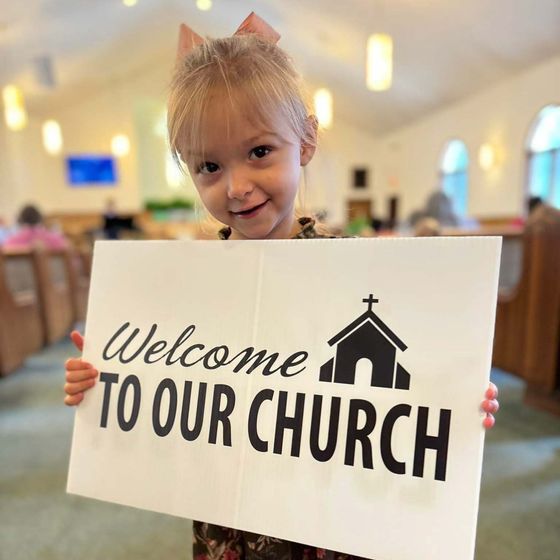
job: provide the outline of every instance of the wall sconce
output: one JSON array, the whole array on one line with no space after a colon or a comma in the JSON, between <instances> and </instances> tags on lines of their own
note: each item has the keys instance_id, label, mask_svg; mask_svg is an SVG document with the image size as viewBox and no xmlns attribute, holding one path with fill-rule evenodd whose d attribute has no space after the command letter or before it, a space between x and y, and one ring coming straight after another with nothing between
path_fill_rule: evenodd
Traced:
<instances>
[{"instance_id":1,"label":"wall sconce","mask_svg":"<svg viewBox=\"0 0 560 560\"><path fill-rule=\"evenodd\" d=\"M17 131L22 130L27 124L27 114L25 109L23 95L20 89L13 85L7 85L2 90L6 124L10 130Z\"/></svg>"},{"instance_id":2,"label":"wall sconce","mask_svg":"<svg viewBox=\"0 0 560 560\"><path fill-rule=\"evenodd\" d=\"M497 160L496 149L489 143L484 143L479 150L478 157L479 165L483 170L488 171L496 166Z\"/></svg>"},{"instance_id":3,"label":"wall sconce","mask_svg":"<svg viewBox=\"0 0 560 560\"><path fill-rule=\"evenodd\" d=\"M321 88L316 91L314 95L314 105L315 115L317 118L321 127L325 129L331 128L333 120L333 100L331 92L325 88Z\"/></svg>"},{"instance_id":4,"label":"wall sconce","mask_svg":"<svg viewBox=\"0 0 560 560\"><path fill-rule=\"evenodd\" d=\"M196 5L199 10L204 11L209 11L212 7L212 0L197 0Z\"/></svg>"},{"instance_id":5,"label":"wall sconce","mask_svg":"<svg viewBox=\"0 0 560 560\"><path fill-rule=\"evenodd\" d=\"M58 122L54 120L48 120L43 123L42 128L43 145L47 153L54 156L60 154L63 146L63 142L61 128Z\"/></svg>"},{"instance_id":6,"label":"wall sconce","mask_svg":"<svg viewBox=\"0 0 560 560\"><path fill-rule=\"evenodd\" d=\"M111 150L113 154L117 157L123 157L129 154L130 150L130 142L127 136L123 134L118 134L113 137L111 141Z\"/></svg>"}]
</instances>

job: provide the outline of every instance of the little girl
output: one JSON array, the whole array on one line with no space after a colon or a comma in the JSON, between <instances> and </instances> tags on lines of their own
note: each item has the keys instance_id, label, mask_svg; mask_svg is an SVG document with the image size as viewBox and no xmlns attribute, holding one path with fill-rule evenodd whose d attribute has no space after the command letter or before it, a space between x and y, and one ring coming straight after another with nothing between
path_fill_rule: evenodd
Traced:
<instances>
[{"instance_id":1,"label":"little girl","mask_svg":"<svg viewBox=\"0 0 560 560\"><path fill-rule=\"evenodd\" d=\"M310 218L296 218L294 206L302 167L310 162L315 152L317 137L317 121L309 112L304 101L299 78L289 58L276 44L279 35L257 16L251 13L233 37L205 41L185 26L181 26L178 61L168 104L168 122L170 146L178 162L186 164L204 205L213 217L226 226L218 232L221 239L274 239L319 237ZM193 526L194 538L193 559L198 560L236 560L240 559L311 560L322 558L345 560L353 557L277 539L194 521ZM85 391L94 385L98 372L89 364L78 358L66 361L66 405L77 405L82 401ZM487 414L483 424L488 428L494 424L492 413L498 410L496 387L491 384L482 407ZM83 346L83 337L74 331L71 336L79 351Z\"/></svg>"}]
</instances>

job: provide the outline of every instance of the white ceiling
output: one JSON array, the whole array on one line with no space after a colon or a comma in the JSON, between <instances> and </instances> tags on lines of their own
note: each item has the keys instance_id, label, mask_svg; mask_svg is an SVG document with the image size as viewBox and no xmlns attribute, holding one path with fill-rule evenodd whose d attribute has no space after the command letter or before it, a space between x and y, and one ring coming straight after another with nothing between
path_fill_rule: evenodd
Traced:
<instances>
[{"instance_id":1,"label":"white ceiling","mask_svg":"<svg viewBox=\"0 0 560 560\"><path fill-rule=\"evenodd\" d=\"M86 87L107 84L117 76L136 71L159 62L173 61L178 23L183 20L203 35L218 36L230 34L252 9L267 20L282 34L281 45L292 54L307 79L315 86L328 86L334 93L336 114L375 133L384 133L417 119L437 109L473 94L560 53L560 0L215 0L212 11L201 12L195 8L195 0L139 0L135 7L127 8L118 0L0 0L0 85L14 81L25 88L29 106L55 102L63 93ZM389 32L394 37L394 86L389 92L376 93L368 91L364 84L365 44L368 34L377 31ZM58 87L50 92L39 86L34 73L34 59L40 56L52 57ZM551 76L551 80L560 81L560 76Z\"/></svg>"}]
</instances>

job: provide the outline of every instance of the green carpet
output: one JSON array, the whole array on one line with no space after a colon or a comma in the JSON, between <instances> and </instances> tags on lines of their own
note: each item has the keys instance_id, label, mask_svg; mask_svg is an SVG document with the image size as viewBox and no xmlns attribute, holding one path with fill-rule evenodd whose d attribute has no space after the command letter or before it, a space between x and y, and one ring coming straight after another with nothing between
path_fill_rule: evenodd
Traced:
<instances>
[{"instance_id":1,"label":"green carpet","mask_svg":"<svg viewBox=\"0 0 560 560\"><path fill-rule=\"evenodd\" d=\"M69 343L65 342L50 347L27 361L26 366L0 382L0 560L50 560L191 559L191 530L190 521L68 495L65 490L73 417L73 411L62 404L63 360L73 353ZM500 388L502 409L499 414L497 426L488 434L485 451L476 556L477 560L560 560L560 418L525 407L521 402L523 384L517 379L495 370L491 377Z\"/></svg>"}]
</instances>

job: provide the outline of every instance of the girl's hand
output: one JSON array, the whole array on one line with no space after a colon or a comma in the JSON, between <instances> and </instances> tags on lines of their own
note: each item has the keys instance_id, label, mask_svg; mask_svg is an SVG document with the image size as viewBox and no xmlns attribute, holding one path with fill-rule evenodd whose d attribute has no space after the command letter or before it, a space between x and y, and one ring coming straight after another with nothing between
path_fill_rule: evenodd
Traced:
<instances>
[{"instance_id":1,"label":"girl's hand","mask_svg":"<svg viewBox=\"0 0 560 560\"><path fill-rule=\"evenodd\" d=\"M98 375L98 371L90 364L84 361L80 358L69 358L66 362L66 370L65 374L66 382L64 389L66 396L64 400L65 404L69 406L73 406L77 405L83 400L85 391L92 387L95 383L95 379ZM83 348L84 337L77 331L73 331L70 336L77 349L81 352Z\"/></svg>"},{"instance_id":2,"label":"girl's hand","mask_svg":"<svg viewBox=\"0 0 560 560\"><path fill-rule=\"evenodd\" d=\"M497 401L498 391L496 385L490 382L489 386L485 394L485 399L481 405L481 409L486 412L486 416L483 421L483 425L487 430L493 427L495 423L495 419L493 415L495 413L499 410L499 402Z\"/></svg>"}]
</instances>

